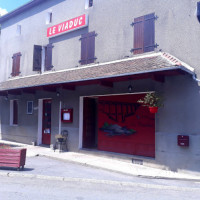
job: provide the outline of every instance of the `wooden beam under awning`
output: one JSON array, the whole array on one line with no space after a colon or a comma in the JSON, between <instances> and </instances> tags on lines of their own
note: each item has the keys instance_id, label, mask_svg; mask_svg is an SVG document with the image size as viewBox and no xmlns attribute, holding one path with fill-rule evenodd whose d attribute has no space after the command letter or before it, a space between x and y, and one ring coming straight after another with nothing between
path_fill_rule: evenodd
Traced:
<instances>
[{"instance_id":1,"label":"wooden beam under awning","mask_svg":"<svg viewBox=\"0 0 200 200\"><path fill-rule=\"evenodd\" d=\"M22 95L22 90L21 89L17 89L15 90L9 90L8 93L10 95Z\"/></svg>"}]
</instances>

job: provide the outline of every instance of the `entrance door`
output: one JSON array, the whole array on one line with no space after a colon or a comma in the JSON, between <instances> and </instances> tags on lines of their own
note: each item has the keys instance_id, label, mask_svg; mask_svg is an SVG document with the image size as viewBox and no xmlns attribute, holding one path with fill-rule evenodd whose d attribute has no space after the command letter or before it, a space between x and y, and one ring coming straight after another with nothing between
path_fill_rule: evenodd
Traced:
<instances>
[{"instance_id":1,"label":"entrance door","mask_svg":"<svg viewBox=\"0 0 200 200\"><path fill-rule=\"evenodd\" d=\"M83 116L83 148L91 148L95 147L95 138L96 116L96 106L95 99L89 98L84 98Z\"/></svg>"},{"instance_id":2,"label":"entrance door","mask_svg":"<svg viewBox=\"0 0 200 200\"><path fill-rule=\"evenodd\" d=\"M49 145L50 145L51 137L51 100L47 99L49 100L43 100L43 117L42 132L42 144Z\"/></svg>"}]
</instances>

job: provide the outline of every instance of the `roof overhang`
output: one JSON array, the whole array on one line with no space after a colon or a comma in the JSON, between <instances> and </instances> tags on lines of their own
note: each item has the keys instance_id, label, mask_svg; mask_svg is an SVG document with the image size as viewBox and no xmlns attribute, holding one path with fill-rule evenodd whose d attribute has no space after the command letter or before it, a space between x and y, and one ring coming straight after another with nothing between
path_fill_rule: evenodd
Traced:
<instances>
[{"instance_id":1,"label":"roof overhang","mask_svg":"<svg viewBox=\"0 0 200 200\"><path fill-rule=\"evenodd\" d=\"M77 86L82 85L96 84L100 84L110 86L114 83L112 82L126 81L132 79L144 79L151 78L157 81L163 82L165 76L177 75L182 74L191 74L192 76L195 74L193 68L167 53L160 53L152 53L144 55L135 56L131 58L113 61L111 62L90 65L76 68L41 74L23 77L14 78L0 84L0 95L6 95L9 91L14 93L18 90L28 91L37 90L45 88L51 88L52 92L56 87L62 87L72 89Z\"/></svg>"},{"instance_id":2,"label":"roof overhang","mask_svg":"<svg viewBox=\"0 0 200 200\"><path fill-rule=\"evenodd\" d=\"M4 14L1 18L0 16L0 23L4 22L4 21L8 20L13 17L14 17L19 14L24 13L22 12L26 11L31 8L37 5L38 5L43 2L47 0L31 0L31 1L16 9L10 12L5 15Z\"/></svg>"}]
</instances>

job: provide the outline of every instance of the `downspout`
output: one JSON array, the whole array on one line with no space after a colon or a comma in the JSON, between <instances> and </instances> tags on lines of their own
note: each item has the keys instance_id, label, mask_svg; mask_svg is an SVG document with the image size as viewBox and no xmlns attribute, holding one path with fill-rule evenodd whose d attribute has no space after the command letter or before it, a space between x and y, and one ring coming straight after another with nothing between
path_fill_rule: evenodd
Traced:
<instances>
[{"instance_id":1,"label":"downspout","mask_svg":"<svg viewBox=\"0 0 200 200\"><path fill-rule=\"evenodd\" d=\"M200 79L197 79L196 74L193 74L192 79L193 77L193 80L197 81L195 82L200 82Z\"/></svg>"}]
</instances>

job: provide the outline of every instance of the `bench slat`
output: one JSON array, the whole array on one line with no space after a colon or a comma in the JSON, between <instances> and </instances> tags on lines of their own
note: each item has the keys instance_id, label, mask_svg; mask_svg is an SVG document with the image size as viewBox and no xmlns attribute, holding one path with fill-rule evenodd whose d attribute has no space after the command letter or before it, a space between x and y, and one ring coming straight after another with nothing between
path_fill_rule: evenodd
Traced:
<instances>
[{"instance_id":1,"label":"bench slat","mask_svg":"<svg viewBox=\"0 0 200 200\"><path fill-rule=\"evenodd\" d=\"M20 154L0 154L0 158L1 156L4 157L20 157Z\"/></svg>"},{"instance_id":2,"label":"bench slat","mask_svg":"<svg viewBox=\"0 0 200 200\"><path fill-rule=\"evenodd\" d=\"M16 168L20 167L19 164L7 163L2 163L1 162L0 167L18 167Z\"/></svg>"},{"instance_id":3,"label":"bench slat","mask_svg":"<svg viewBox=\"0 0 200 200\"><path fill-rule=\"evenodd\" d=\"M0 166L2 164L6 164L6 163L10 164L14 163L12 164L19 164L19 160L1 160L0 162Z\"/></svg>"},{"instance_id":4,"label":"bench slat","mask_svg":"<svg viewBox=\"0 0 200 200\"><path fill-rule=\"evenodd\" d=\"M22 150L20 149L0 149L0 152L9 152L18 153Z\"/></svg>"}]
</instances>

